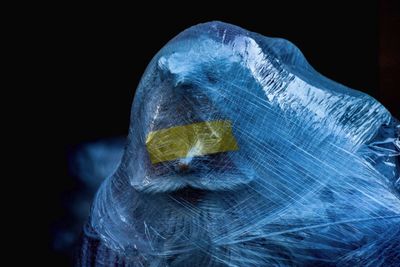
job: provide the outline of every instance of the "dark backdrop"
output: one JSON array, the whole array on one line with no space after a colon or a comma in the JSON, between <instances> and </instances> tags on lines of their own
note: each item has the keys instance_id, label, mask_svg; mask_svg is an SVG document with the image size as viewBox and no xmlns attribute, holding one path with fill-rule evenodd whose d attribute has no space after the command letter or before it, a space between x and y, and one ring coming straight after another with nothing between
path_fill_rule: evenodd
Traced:
<instances>
[{"instance_id":1,"label":"dark backdrop","mask_svg":"<svg viewBox=\"0 0 400 267\"><path fill-rule=\"evenodd\" d=\"M55 125L46 135L50 148L47 169L43 184L46 188L44 196L46 204L47 234L43 239L48 250L46 260L57 266L70 265L70 258L68 253L55 252L52 248L54 232L54 222L68 221L68 214L63 206L70 193L79 189L76 181L67 174L67 150L82 142L108 137L127 135L131 103L135 93L135 89L146 66L153 56L167 41L186 28L195 24L212 20L219 20L231 23L267 36L283 37L297 45L315 69L324 75L347 86L366 92L387 105L391 112L399 116L398 91L394 85L387 90L381 87L379 66L379 56L386 51L387 58L398 58L397 48L389 51L393 41L399 40L395 36L399 29L395 21L385 22L385 40L379 41L382 31L378 29L389 11L398 19L397 13L390 8L380 9L378 1L361 1L357 3L347 1L341 4L337 1L323 1L319 4L290 3L255 5L249 1L242 1L237 4L232 3L220 8L197 1L191 6L182 5L180 10L169 5L161 6L155 2L146 8L137 7L123 8L117 11L109 6L71 7L61 7L56 9L45 23L49 26L47 47L51 58L49 74L53 91L49 93L51 98L48 113L57 113L58 119L51 122ZM392 72L396 73L396 59L395 64L391 63ZM159 9L159 15L152 12L155 8ZM390 79L399 81L395 74ZM390 48L382 48L386 42Z\"/></svg>"}]
</instances>

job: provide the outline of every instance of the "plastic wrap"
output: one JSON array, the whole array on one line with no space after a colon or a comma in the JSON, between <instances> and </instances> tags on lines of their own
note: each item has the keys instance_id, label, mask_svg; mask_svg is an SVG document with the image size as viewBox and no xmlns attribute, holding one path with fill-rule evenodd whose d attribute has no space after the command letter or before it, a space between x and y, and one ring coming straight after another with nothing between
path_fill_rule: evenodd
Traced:
<instances>
[{"instance_id":1,"label":"plastic wrap","mask_svg":"<svg viewBox=\"0 0 400 267\"><path fill-rule=\"evenodd\" d=\"M79 265L118 266L244 266L355 265L362 263L378 266L395 266L399 259L400 247L400 230L399 124L381 104L371 97L325 78L313 69L294 45L283 39L265 37L225 23L211 22L189 28L170 41L151 61L138 86L132 107L130 129L124 154L116 171L104 181L95 198L84 238L79 261Z\"/></svg>"}]
</instances>

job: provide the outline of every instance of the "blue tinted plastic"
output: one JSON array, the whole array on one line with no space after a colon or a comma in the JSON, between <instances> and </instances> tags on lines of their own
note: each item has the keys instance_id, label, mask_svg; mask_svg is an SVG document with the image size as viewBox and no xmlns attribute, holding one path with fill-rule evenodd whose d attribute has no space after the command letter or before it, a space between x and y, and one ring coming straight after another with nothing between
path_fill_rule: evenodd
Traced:
<instances>
[{"instance_id":1,"label":"blue tinted plastic","mask_svg":"<svg viewBox=\"0 0 400 267\"><path fill-rule=\"evenodd\" d=\"M361 262L375 266L394 266L399 263L400 247L400 186L399 167L400 143L399 139L400 125L382 105L370 96L343 86L320 75L309 65L299 50L287 40L265 37L225 23L211 22L189 28L170 41L151 61L137 89L132 108L130 130L124 154L117 170L103 182L94 201L89 222L86 228L79 263L83 266L95 263L99 266L243 266L354 265ZM238 144L238 150L199 156L190 156L152 164L146 144L149 133L173 127L228 119L232 124L232 133Z\"/></svg>"}]
</instances>

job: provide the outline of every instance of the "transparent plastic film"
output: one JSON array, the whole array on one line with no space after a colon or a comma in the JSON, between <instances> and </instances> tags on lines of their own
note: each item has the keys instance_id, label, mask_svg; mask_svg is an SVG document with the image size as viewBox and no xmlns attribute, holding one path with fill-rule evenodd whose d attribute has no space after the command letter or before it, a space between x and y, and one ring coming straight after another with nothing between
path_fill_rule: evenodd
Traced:
<instances>
[{"instance_id":1,"label":"transparent plastic film","mask_svg":"<svg viewBox=\"0 0 400 267\"><path fill-rule=\"evenodd\" d=\"M130 127L124 154L116 171L103 182L94 200L80 259L86 263L94 261L95 266L190 266L319 266L352 265L356 262L369 262L374 266L396 266L400 253L400 236L394 234L400 227L399 156L400 158L399 123L378 101L369 96L328 79L314 70L295 46L286 40L265 37L229 24L218 22L210 22L189 28L173 39L155 55L144 73L136 92L132 107ZM373 261L371 255L378 256Z\"/></svg>"}]
</instances>

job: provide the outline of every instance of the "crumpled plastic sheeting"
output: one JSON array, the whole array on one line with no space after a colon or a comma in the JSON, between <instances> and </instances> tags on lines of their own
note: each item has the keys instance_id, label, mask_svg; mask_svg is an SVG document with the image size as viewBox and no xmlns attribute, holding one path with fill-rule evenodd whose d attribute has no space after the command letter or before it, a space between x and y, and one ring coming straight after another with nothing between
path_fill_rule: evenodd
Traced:
<instances>
[{"instance_id":1,"label":"crumpled plastic sheeting","mask_svg":"<svg viewBox=\"0 0 400 267\"><path fill-rule=\"evenodd\" d=\"M211 22L189 28L170 41L153 59L142 77L133 102L128 140L122 160L116 172L104 181L96 196L82 243L79 265L116 266L254 266L347 265L394 266L399 263L400 244L400 216L399 139L400 125L382 105L370 96L343 86L320 75L308 64L298 48L286 40L265 37L225 23ZM230 128L225 132L212 125L227 121ZM226 135L233 139L237 147L231 145L223 146ZM150 137L162 138L155 143L149 144ZM189 125L202 123L200 129ZM223 147L212 151L213 144Z\"/></svg>"}]
</instances>

